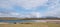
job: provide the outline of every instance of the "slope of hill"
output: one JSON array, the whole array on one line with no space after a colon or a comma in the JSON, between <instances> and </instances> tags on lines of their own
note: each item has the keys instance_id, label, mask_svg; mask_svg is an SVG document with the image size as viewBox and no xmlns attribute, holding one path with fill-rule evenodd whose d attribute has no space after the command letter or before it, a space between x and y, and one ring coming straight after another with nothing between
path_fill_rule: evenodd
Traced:
<instances>
[{"instance_id":1,"label":"slope of hill","mask_svg":"<svg viewBox=\"0 0 60 27\"><path fill-rule=\"evenodd\" d=\"M10 17L0 17L0 20L60 20L60 18L22 18Z\"/></svg>"},{"instance_id":2,"label":"slope of hill","mask_svg":"<svg viewBox=\"0 0 60 27\"><path fill-rule=\"evenodd\" d=\"M0 17L0 20L21 20L21 18L9 17Z\"/></svg>"}]
</instances>

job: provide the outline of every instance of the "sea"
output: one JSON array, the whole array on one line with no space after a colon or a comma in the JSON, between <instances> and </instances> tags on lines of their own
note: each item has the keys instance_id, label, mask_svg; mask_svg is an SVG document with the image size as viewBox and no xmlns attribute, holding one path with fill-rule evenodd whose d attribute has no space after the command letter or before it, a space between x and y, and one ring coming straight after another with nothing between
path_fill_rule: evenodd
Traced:
<instances>
[{"instance_id":1,"label":"sea","mask_svg":"<svg viewBox=\"0 0 60 27\"><path fill-rule=\"evenodd\" d=\"M47 22L44 20L0 20L0 22L7 22L11 23L18 22Z\"/></svg>"}]
</instances>

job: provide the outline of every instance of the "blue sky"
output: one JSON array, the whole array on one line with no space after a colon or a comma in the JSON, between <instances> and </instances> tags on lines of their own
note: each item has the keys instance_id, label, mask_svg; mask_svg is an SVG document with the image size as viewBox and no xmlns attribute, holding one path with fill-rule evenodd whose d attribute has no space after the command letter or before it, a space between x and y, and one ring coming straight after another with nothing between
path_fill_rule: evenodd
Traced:
<instances>
[{"instance_id":1,"label":"blue sky","mask_svg":"<svg viewBox=\"0 0 60 27\"><path fill-rule=\"evenodd\" d=\"M0 0L0 17L37 17L50 16L60 17L60 13L59 15L60 11L60 0Z\"/></svg>"}]
</instances>

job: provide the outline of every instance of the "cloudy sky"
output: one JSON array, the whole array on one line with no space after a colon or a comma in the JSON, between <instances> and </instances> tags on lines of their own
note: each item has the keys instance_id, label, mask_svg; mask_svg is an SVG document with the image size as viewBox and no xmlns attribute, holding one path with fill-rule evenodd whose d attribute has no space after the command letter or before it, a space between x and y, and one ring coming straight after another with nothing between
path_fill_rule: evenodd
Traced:
<instances>
[{"instance_id":1,"label":"cloudy sky","mask_svg":"<svg viewBox=\"0 0 60 27\"><path fill-rule=\"evenodd\" d=\"M51 16L60 17L60 0L0 0L0 17L40 17Z\"/></svg>"}]
</instances>

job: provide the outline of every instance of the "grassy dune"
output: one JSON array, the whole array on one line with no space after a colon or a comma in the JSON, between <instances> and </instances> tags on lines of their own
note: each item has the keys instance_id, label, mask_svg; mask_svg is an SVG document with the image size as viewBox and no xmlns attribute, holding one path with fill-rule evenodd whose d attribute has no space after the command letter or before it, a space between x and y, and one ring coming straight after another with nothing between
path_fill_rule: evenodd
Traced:
<instances>
[{"instance_id":1,"label":"grassy dune","mask_svg":"<svg viewBox=\"0 0 60 27\"><path fill-rule=\"evenodd\" d=\"M28 24L0 24L0 27L60 27L60 24L50 23L32 23Z\"/></svg>"},{"instance_id":2,"label":"grassy dune","mask_svg":"<svg viewBox=\"0 0 60 27\"><path fill-rule=\"evenodd\" d=\"M47 27L60 27L60 24L50 23L46 24L49 26Z\"/></svg>"},{"instance_id":3,"label":"grassy dune","mask_svg":"<svg viewBox=\"0 0 60 27\"><path fill-rule=\"evenodd\" d=\"M0 27L48 27L47 24L43 23L33 23L29 24L0 24Z\"/></svg>"}]
</instances>

